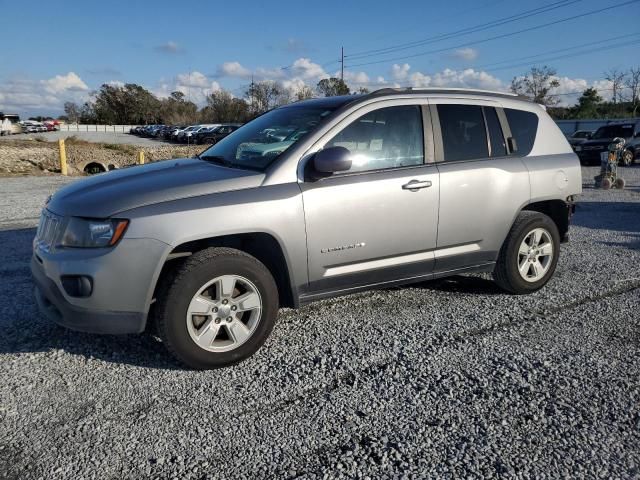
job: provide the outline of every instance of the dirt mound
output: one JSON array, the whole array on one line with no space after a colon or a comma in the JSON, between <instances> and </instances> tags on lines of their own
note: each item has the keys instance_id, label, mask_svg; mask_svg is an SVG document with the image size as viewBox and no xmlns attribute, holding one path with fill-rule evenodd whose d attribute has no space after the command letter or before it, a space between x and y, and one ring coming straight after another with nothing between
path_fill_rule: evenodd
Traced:
<instances>
[{"instance_id":1,"label":"dirt mound","mask_svg":"<svg viewBox=\"0 0 640 480\"><path fill-rule=\"evenodd\" d=\"M190 157L204 150L205 146L172 146L166 145L140 148L132 145L112 144L102 144L66 139L66 149L69 175L83 175L107 170L111 164L117 168L137 163L137 155L140 150L144 151L146 163L168 159ZM18 140L0 142L0 175L43 175L60 172L58 146L58 142L32 141Z\"/></svg>"}]
</instances>

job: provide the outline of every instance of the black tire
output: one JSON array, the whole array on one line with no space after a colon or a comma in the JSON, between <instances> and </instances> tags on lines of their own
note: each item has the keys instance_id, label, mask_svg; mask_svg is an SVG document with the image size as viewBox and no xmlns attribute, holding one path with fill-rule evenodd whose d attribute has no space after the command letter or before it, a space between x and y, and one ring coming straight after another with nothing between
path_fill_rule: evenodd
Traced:
<instances>
[{"instance_id":1,"label":"black tire","mask_svg":"<svg viewBox=\"0 0 640 480\"><path fill-rule=\"evenodd\" d=\"M554 274L559 256L560 248L560 237L557 227L551 218L539 212L523 211L518 216L507 236L500 251L493 275L495 282L505 291L515 294L526 294L534 292L542 288ZM553 253L548 270L540 280L534 282L530 282L522 278L518 270L518 251L521 244L530 231L537 228L542 228L549 233L553 247Z\"/></svg>"},{"instance_id":2,"label":"black tire","mask_svg":"<svg viewBox=\"0 0 640 480\"><path fill-rule=\"evenodd\" d=\"M600 187L605 190L609 190L612 186L612 183L610 178L609 177L605 177L601 180L600 185Z\"/></svg>"},{"instance_id":3,"label":"black tire","mask_svg":"<svg viewBox=\"0 0 640 480\"><path fill-rule=\"evenodd\" d=\"M240 362L255 353L264 343L274 326L278 310L279 303L277 286L268 269L257 259L239 250L228 248L208 248L192 255L178 268L176 272L164 281L159 291L156 307L156 319L158 334L167 348L180 362L193 369L208 369L224 367ZM201 287L214 278L223 275L239 275L251 281L258 289L262 302L261 316L255 330L245 342L232 350L224 352L211 352L199 346L191 337L188 331L186 320L188 307L193 297Z\"/></svg>"},{"instance_id":4,"label":"black tire","mask_svg":"<svg viewBox=\"0 0 640 480\"><path fill-rule=\"evenodd\" d=\"M625 181L622 177L618 177L615 182L615 188L620 189L624 189L625 187Z\"/></svg>"}]
</instances>

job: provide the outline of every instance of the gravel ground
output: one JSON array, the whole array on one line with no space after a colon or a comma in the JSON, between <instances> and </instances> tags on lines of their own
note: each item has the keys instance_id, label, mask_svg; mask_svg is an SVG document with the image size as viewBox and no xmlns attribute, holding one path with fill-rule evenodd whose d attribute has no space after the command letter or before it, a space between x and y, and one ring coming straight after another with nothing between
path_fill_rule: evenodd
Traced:
<instances>
[{"instance_id":1,"label":"gravel ground","mask_svg":"<svg viewBox=\"0 0 640 480\"><path fill-rule=\"evenodd\" d=\"M0 271L0 478L336 478L512 477L527 478L640 478L640 167L621 169L630 187L624 191L603 191L586 188L571 232L572 242L563 246L556 276L546 288L530 296L506 296L483 276L466 276L320 302L297 310L282 310L272 336L255 356L235 367L209 372L184 371L169 358L160 343L150 336L108 337L69 332L42 319L34 307L27 263L39 207L47 194L69 180L57 177L0 179L0 239L5 251ZM596 168L583 168L584 184L590 186Z\"/></svg>"},{"instance_id":2,"label":"gravel ground","mask_svg":"<svg viewBox=\"0 0 640 480\"><path fill-rule=\"evenodd\" d=\"M172 143L150 138L140 137L126 133L118 132L85 132L63 131L51 131L53 132L26 134L22 134L0 137L0 141L17 140L27 140L37 138L43 138L49 141L57 141L62 138L67 138L72 136L85 141L97 143L124 144L142 146L150 146L173 145Z\"/></svg>"}]
</instances>

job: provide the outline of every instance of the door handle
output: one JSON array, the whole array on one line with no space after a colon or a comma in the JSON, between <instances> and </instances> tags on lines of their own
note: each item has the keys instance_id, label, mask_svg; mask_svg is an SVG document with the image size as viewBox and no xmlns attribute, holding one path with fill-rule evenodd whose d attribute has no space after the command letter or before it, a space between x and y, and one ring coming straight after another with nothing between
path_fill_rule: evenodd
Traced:
<instances>
[{"instance_id":1,"label":"door handle","mask_svg":"<svg viewBox=\"0 0 640 480\"><path fill-rule=\"evenodd\" d=\"M402 189L407 190L413 191L414 192L419 190L420 189L427 188L432 186L432 182L427 180L428 181L424 181L412 180L406 184L402 186Z\"/></svg>"}]
</instances>

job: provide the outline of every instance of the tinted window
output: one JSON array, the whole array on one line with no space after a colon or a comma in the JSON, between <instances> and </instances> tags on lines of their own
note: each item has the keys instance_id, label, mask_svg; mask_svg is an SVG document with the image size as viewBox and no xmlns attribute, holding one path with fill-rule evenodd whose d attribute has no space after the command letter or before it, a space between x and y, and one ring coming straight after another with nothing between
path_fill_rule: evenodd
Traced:
<instances>
[{"instance_id":1,"label":"tinted window","mask_svg":"<svg viewBox=\"0 0 640 480\"><path fill-rule=\"evenodd\" d=\"M533 146L536 136L538 122L538 118L535 113L506 108L504 111L506 115L512 135L517 144L517 150L514 155L524 156L529 154Z\"/></svg>"},{"instance_id":2,"label":"tinted window","mask_svg":"<svg viewBox=\"0 0 640 480\"><path fill-rule=\"evenodd\" d=\"M491 107L484 107L485 118L489 135L491 151L490 153L491 157L507 156L507 151L502 129L500 125L497 113L495 109Z\"/></svg>"},{"instance_id":3,"label":"tinted window","mask_svg":"<svg viewBox=\"0 0 640 480\"><path fill-rule=\"evenodd\" d=\"M424 160L423 133L421 110L419 106L398 106L376 110L365 115L349 125L326 144L325 147L340 146L347 148L352 153L352 163L351 172L384 169L422 164Z\"/></svg>"},{"instance_id":4,"label":"tinted window","mask_svg":"<svg viewBox=\"0 0 640 480\"><path fill-rule=\"evenodd\" d=\"M623 125L612 125L601 127L596 131L592 138L597 139L607 139L616 137L629 138L633 136L634 124L625 124Z\"/></svg>"},{"instance_id":5,"label":"tinted window","mask_svg":"<svg viewBox=\"0 0 640 480\"><path fill-rule=\"evenodd\" d=\"M438 113L442 135L445 161L455 161L475 159L488 157L488 151L486 133L482 110L481 106L465 105L448 105L442 104L437 106Z\"/></svg>"},{"instance_id":6,"label":"tinted window","mask_svg":"<svg viewBox=\"0 0 640 480\"><path fill-rule=\"evenodd\" d=\"M260 116L225 137L200 155L198 158L231 167L249 169L264 170L299 139L316 128L333 110L324 106L321 102L302 102L297 105L292 105L275 109Z\"/></svg>"}]
</instances>

